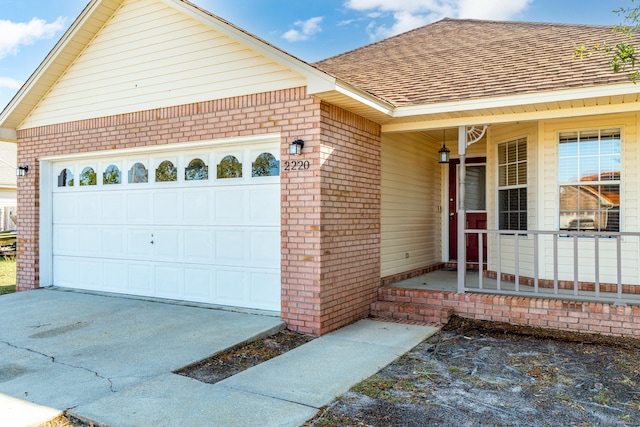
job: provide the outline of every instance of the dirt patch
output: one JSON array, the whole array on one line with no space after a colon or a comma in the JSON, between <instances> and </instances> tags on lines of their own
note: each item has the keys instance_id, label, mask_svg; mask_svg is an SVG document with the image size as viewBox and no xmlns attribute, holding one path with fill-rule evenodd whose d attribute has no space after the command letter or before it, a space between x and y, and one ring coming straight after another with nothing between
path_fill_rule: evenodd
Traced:
<instances>
[{"instance_id":1,"label":"dirt patch","mask_svg":"<svg viewBox=\"0 0 640 427\"><path fill-rule=\"evenodd\" d=\"M37 427L94 427L94 423L85 423L70 416L66 415L61 415L54 419L42 424Z\"/></svg>"},{"instance_id":2,"label":"dirt patch","mask_svg":"<svg viewBox=\"0 0 640 427\"><path fill-rule=\"evenodd\" d=\"M640 340L581 334L521 327L511 325L454 318L441 332L422 343L397 361L356 386L326 408L305 426L364 426L389 427L426 426L640 426Z\"/></svg>"},{"instance_id":3,"label":"dirt patch","mask_svg":"<svg viewBox=\"0 0 640 427\"><path fill-rule=\"evenodd\" d=\"M284 353L311 341L314 337L290 331L285 329L273 335L230 350L175 372L205 383L213 384Z\"/></svg>"}]
</instances>

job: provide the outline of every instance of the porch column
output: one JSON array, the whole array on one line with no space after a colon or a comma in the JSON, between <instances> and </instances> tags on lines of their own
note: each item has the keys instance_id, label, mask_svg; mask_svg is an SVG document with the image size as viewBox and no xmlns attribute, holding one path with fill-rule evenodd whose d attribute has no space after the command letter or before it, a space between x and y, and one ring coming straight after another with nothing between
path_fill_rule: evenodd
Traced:
<instances>
[{"instance_id":1,"label":"porch column","mask_svg":"<svg viewBox=\"0 0 640 427\"><path fill-rule=\"evenodd\" d=\"M466 171L465 162L466 158L467 138L466 126L460 126L458 130L458 145L459 165L458 178L459 186L458 190L457 223L457 288L458 293L464 293L466 286L466 237L465 233L466 225L465 197L466 185Z\"/></svg>"},{"instance_id":2,"label":"porch column","mask_svg":"<svg viewBox=\"0 0 640 427\"><path fill-rule=\"evenodd\" d=\"M458 190L457 225L457 253L458 257L457 272L457 289L458 293L464 293L466 286L466 221L465 196L466 188L466 169L465 165L466 155L466 148L481 139L486 134L487 125L481 128L474 126L470 127L464 126L460 126L458 130L458 152L460 162L458 176L459 186Z\"/></svg>"}]
</instances>

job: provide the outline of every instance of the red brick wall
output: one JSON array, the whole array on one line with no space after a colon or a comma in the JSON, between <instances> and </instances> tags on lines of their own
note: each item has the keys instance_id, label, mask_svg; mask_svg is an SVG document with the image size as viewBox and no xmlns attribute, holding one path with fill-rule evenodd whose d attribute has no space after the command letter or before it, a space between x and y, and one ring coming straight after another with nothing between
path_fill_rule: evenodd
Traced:
<instances>
[{"instance_id":1,"label":"red brick wall","mask_svg":"<svg viewBox=\"0 0 640 427\"><path fill-rule=\"evenodd\" d=\"M39 193L38 187L39 175L38 158L46 156L186 142L279 132L282 137L282 161L293 160L309 161L309 170L281 172L282 292L282 317L291 329L313 334L321 334L366 316L379 282L379 205L380 135L379 126L337 108L321 105L320 101L307 95L305 87L275 92L186 105L23 130L18 132L18 164L29 164L29 173L18 180L19 222L17 288L23 290L39 287L38 251ZM298 137L305 141L303 154L292 160L288 154L289 143Z\"/></svg>"},{"instance_id":2,"label":"red brick wall","mask_svg":"<svg viewBox=\"0 0 640 427\"><path fill-rule=\"evenodd\" d=\"M461 317L552 329L620 336L640 337L640 306L618 306L608 303L570 301L555 299L505 296L474 293L459 294L455 292L384 287L379 289L380 302L372 304L372 315L408 321L435 322L445 322L448 315L454 313Z\"/></svg>"},{"instance_id":3,"label":"red brick wall","mask_svg":"<svg viewBox=\"0 0 640 427\"><path fill-rule=\"evenodd\" d=\"M321 171L321 248L320 254L322 268L320 280L321 334L368 316L369 306L377 297L377 292L380 282L380 233L381 199L381 126L338 108L323 103L321 129L321 160L323 164Z\"/></svg>"}]
</instances>

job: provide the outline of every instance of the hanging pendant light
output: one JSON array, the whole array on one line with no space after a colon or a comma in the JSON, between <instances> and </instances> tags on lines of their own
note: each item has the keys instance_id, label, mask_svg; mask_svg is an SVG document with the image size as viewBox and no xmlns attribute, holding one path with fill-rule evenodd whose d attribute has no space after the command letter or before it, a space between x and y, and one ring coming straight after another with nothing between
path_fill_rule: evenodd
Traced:
<instances>
[{"instance_id":1,"label":"hanging pendant light","mask_svg":"<svg viewBox=\"0 0 640 427\"><path fill-rule=\"evenodd\" d=\"M438 152L439 158L439 163L444 164L448 164L450 159L450 150L446 147L445 142L445 131L443 128L443 139L442 137L443 143L441 148Z\"/></svg>"}]
</instances>

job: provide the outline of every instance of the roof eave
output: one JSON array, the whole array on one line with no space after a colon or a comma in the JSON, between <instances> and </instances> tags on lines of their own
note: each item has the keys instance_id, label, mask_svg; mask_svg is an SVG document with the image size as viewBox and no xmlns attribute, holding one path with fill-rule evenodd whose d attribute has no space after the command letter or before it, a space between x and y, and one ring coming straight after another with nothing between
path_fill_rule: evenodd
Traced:
<instances>
[{"instance_id":1,"label":"roof eave","mask_svg":"<svg viewBox=\"0 0 640 427\"><path fill-rule=\"evenodd\" d=\"M336 80L334 84L330 86L326 86L321 90L313 90L318 88L314 88L310 83L309 88L310 94L328 103L352 112L363 117L379 124L385 123L392 119L395 106L365 91L361 90L342 81Z\"/></svg>"},{"instance_id":2,"label":"roof eave","mask_svg":"<svg viewBox=\"0 0 640 427\"><path fill-rule=\"evenodd\" d=\"M591 110L606 113L625 112L637 107L636 105L619 103L606 106L594 106L568 109L561 114L556 110L538 110L528 113L505 115L500 111L505 108L531 106L617 96L636 95L640 94L640 87L630 82L629 83L533 93L529 94L448 102L402 107L398 107L394 110L393 118L383 126L383 132L397 132L454 125L473 125L503 122L510 122L551 118L574 117L578 114L593 114Z\"/></svg>"},{"instance_id":3,"label":"roof eave","mask_svg":"<svg viewBox=\"0 0 640 427\"><path fill-rule=\"evenodd\" d=\"M17 142L17 133L15 129L7 128L0 128L0 142L9 142L13 143Z\"/></svg>"}]
</instances>

